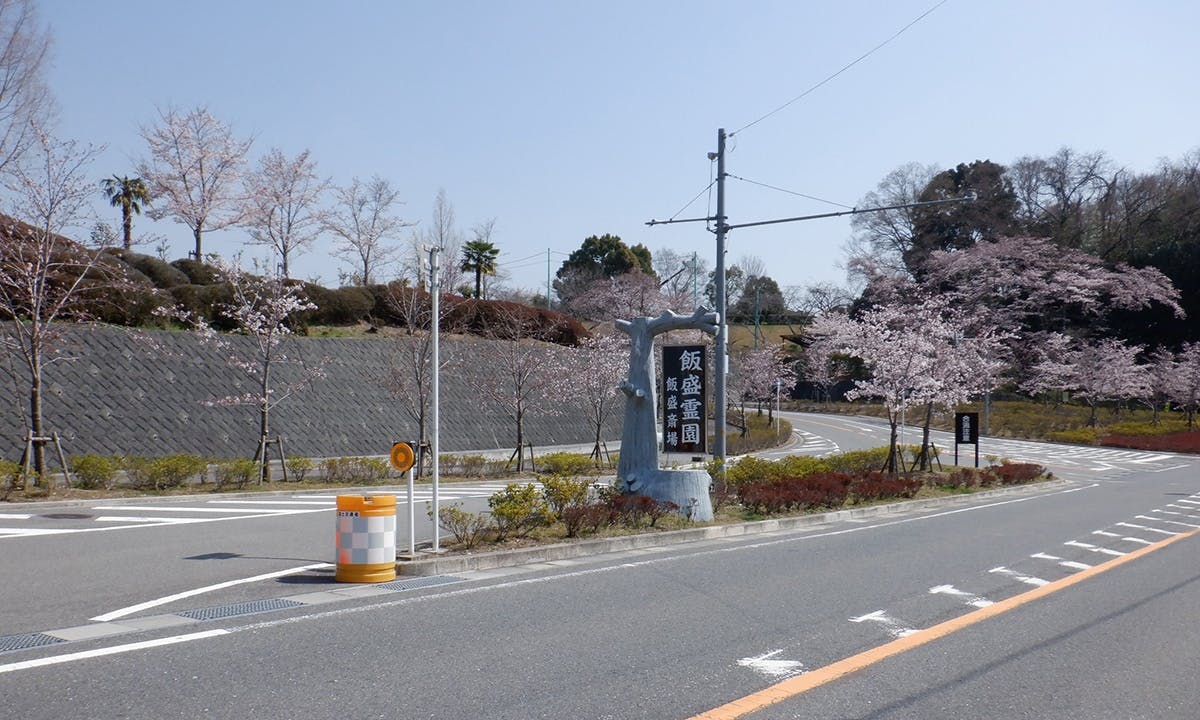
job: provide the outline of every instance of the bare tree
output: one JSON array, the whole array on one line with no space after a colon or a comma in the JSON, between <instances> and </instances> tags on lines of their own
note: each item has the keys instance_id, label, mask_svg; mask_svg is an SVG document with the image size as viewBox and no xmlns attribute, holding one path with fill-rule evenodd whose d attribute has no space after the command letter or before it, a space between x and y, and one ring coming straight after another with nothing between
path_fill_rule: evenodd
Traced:
<instances>
[{"instance_id":1,"label":"bare tree","mask_svg":"<svg viewBox=\"0 0 1200 720\"><path fill-rule=\"evenodd\" d=\"M296 391L324 376L323 363L309 364L287 355L282 344L291 333L287 320L296 313L317 307L301 297L302 286L288 281L281 275L268 273L260 277L242 270L237 264L217 259L215 264L219 278L231 288L232 300L219 306L217 312L233 323L237 333L248 337L253 341L247 345L235 344L220 336L200 317L176 309L177 314L192 325L204 341L214 345L221 351L230 367L248 376L254 383L254 391L212 399L205 404L216 406L256 406L259 414L259 430L255 458L260 464L260 481L269 480L268 446L274 441L270 440L270 411ZM298 370L291 382L281 383L275 376L281 365L294 365Z\"/></svg>"},{"instance_id":2,"label":"bare tree","mask_svg":"<svg viewBox=\"0 0 1200 720\"><path fill-rule=\"evenodd\" d=\"M33 438L46 438L42 398L43 370L49 364L70 358L61 352L62 328L56 321L87 318L89 302L107 281L115 280L115 273L100 261L104 257L99 249L90 252L62 235L69 229L82 226L94 190L87 171L100 149L54 140L35 126L26 131L35 142L18 162L9 164L5 186L9 192L7 214L0 229L0 315L8 326L0 338L4 349L16 356L24 366L28 403L28 430ZM32 462L37 473L45 471L44 441L34 439Z\"/></svg>"},{"instance_id":3,"label":"bare tree","mask_svg":"<svg viewBox=\"0 0 1200 720\"><path fill-rule=\"evenodd\" d=\"M234 226L242 221L244 205L241 190L241 170L253 140L236 138L230 126L220 121L202 105L186 112L171 108L159 110L160 124L154 127L142 127L141 134L149 146L150 158L138 163L137 172L145 181L156 204L146 213L156 220L169 217L191 228L195 242L194 258L202 260L202 232Z\"/></svg>"},{"instance_id":4,"label":"bare tree","mask_svg":"<svg viewBox=\"0 0 1200 720\"><path fill-rule=\"evenodd\" d=\"M652 259L654 269L660 279L660 288L669 308L681 310L694 308L702 302L701 297L709 271L707 259L695 253L685 254L669 249L656 251Z\"/></svg>"},{"instance_id":5,"label":"bare tree","mask_svg":"<svg viewBox=\"0 0 1200 720\"><path fill-rule=\"evenodd\" d=\"M348 186L336 189L336 206L326 217L324 228L337 236L336 255L356 268L355 279L362 286L370 285L375 275L396 258L399 248L389 242L397 240L400 229L410 226L394 214L394 207L399 204L397 191L393 189L388 181L378 176L373 176L370 181L364 183L356 176Z\"/></svg>"},{"instance_id":6,"label":"bare tree","mask_svg":"<svg viewBox=\"0 0 1200 720\"><path fill-rule=\"evenodd\" d=\"M911 250L915 233L913 207L854 215L850 223L855 235L850 249L851 255L863 255L871 257L875 264L890 270L906 271L903 259ZM916 202L938 172L938 167L913 162L898 167L882 179L875 189L860 200L859 207L888 207Z\"/></svg>"},{"instance_id":7,"label":"bare tree","mask_svg":"<svg viewBox=\"0 0 1200 720\"><path fill-rule=\"evenodd\" d=\"M0 172L2 172L29 147L40 142L31 128L45 126L54 109L53 102L44 80L45 65L50 43L49 33L38 21L33 0L0 0Z\"/></svg>"},{"instance_id":8,"label":"bare tree","mask_svg":"<svg viewBox=\"0 0 1200 720\"><path fill-rule=\"evenodd\" d=\"M289 258L310 249L323 228L324 214L318 207L329 182L317 176L315 161L310 159L310 151L306 149L293 159L289 159L277 148L272 148L260 161L258 168L246 178L247 205L244 222L254 243L271 247L280 256L282 276L289 277Z\"/></svg>"},{"instance_id":9,"label":"bare tree","mask_svg":"<svg viewBox=\"0 0 1200 720\"><path fill-rule=\"evenodd\" d=\"M429 250L434 247L440 248L441 258L439 280L440 286L447 291L453 291L463 282L463 271L456 259L460 257L463 240L463 234L456 227L456 213L444 189L439 189L434 204L430 222L412 233L407 273L416 280L417 285L422 286L426 281L424 269L426 265Z\"/></svg>"}]
</instances>

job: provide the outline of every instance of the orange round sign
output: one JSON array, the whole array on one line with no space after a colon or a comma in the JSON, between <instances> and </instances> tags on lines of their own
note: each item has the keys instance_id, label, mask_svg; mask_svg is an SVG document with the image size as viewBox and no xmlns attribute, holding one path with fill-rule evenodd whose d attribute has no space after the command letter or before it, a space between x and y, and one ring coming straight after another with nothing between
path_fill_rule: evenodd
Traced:
<instances>
[{"instance_id":1,"label":"orange round sign","mask_svg":"<svg viewBox=\"0 0 1200 720\"><path fill-rule=\"evenodd\" d=\"M389 457L392 467L398 471L405 472L413 467L415 460L414 453L410 445L404 442L397 442L392 447Z\"/></svg>"}]
</instances>

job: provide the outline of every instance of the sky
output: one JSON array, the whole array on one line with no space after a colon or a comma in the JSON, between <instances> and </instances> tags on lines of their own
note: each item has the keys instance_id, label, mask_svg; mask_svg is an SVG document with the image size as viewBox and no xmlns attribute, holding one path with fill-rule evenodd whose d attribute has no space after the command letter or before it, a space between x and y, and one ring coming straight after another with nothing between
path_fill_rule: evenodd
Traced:
<instances>
[{"instance_id":1,"label":"sky","mask_svg":"<svg viewBox=\"0 0 1200 720\"><path fill-rule=\"evenodd\" d=\"M403 219L428 225L438 191L444 189L462 232L491 219L505 285L544 293L548 276L590 235L616 233L627 243L703 256L715 266L715 239L702 223L646 227L648 219L704 217L716 211L709 192L719 127L733 133L728 148L726 214L730 224L829 212L855 205L891 171L911 161L945 168L986 158L1005 165L1023 156L1047 156L1066 146L1082 152L1104 151L1117 165L1143 173L1200 147L1199 43L1200 4L1189 0L860 0L635 1L575 2L520 0L497 1L125 0L117 6L83 0L40 0L40 14L54 38L49 83L60 107L57 136L106 147L93 166L95 178L130 174L148 151L138 129L155 124L159 109L205 106L239 135L253 137L252 162L274 146L291 156L309 148L321 174L338 184L379 174L399 191ZM736 230L729 234L727 263L754 256L783 288L844 281L844 247L852 232L848 217ZM292 259L292 275L336 286L340 262L332 256L332 238L321 238L311 252ZM171 241L170 259L183 257L193 244L185 225L135 217L135 233L155 233ZM244 248L244 229L209 233L204 249L231 256ZM120 217L97 190L95 214L119 230ZM251 246L244 255L266 258L265 248Z\"/></svg>"}]
</instances>

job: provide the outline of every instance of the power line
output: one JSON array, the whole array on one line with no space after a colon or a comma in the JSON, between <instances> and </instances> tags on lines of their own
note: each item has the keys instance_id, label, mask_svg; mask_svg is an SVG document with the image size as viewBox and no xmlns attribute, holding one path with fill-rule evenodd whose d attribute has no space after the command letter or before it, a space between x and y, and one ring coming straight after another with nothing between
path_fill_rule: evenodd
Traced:
<instances>
[{"instance_id":1,"label":"power line","mask_svg":"<svg viewBox=\"0 0 1200 720\"><path fill-rule=\"evenodd\" d=\"M794 191L741 177L730 173L726 173L727 177L751 184L759 186L800 197L847 209L853 209L853 206L847 205L806 194Z\"/></svg>"},{"instance_id":2,"label":"power line","mask_svg":"<svg viewBox=\"0 0 1200 720\"><path fill-rule=\"evenodd\" d=\"M781 111L828 83L846 71L893 41L906 31L947 2L949 0L939 0L935 5L901 28L891 36L851 62L782 105L742 127L728 134L730 138Z\"/></svg>"}]
</instances>

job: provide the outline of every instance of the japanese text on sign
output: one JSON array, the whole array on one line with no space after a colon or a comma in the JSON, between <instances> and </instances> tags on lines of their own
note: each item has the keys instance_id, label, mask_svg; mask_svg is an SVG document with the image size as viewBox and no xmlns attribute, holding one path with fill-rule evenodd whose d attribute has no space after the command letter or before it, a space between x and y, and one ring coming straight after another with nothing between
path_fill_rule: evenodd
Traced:
<instances>
[{"instance_id":1,"label":"japanese text on sign","mask_svg":"<svg viewBox=\"0 0 1200 720\"><path fill-rule=\"evenodd\" d=\"M705 387L705 346L669 346L663 348L663 439L665 452L704 453L706 447Z\"/></svg>"}]
</instances>

